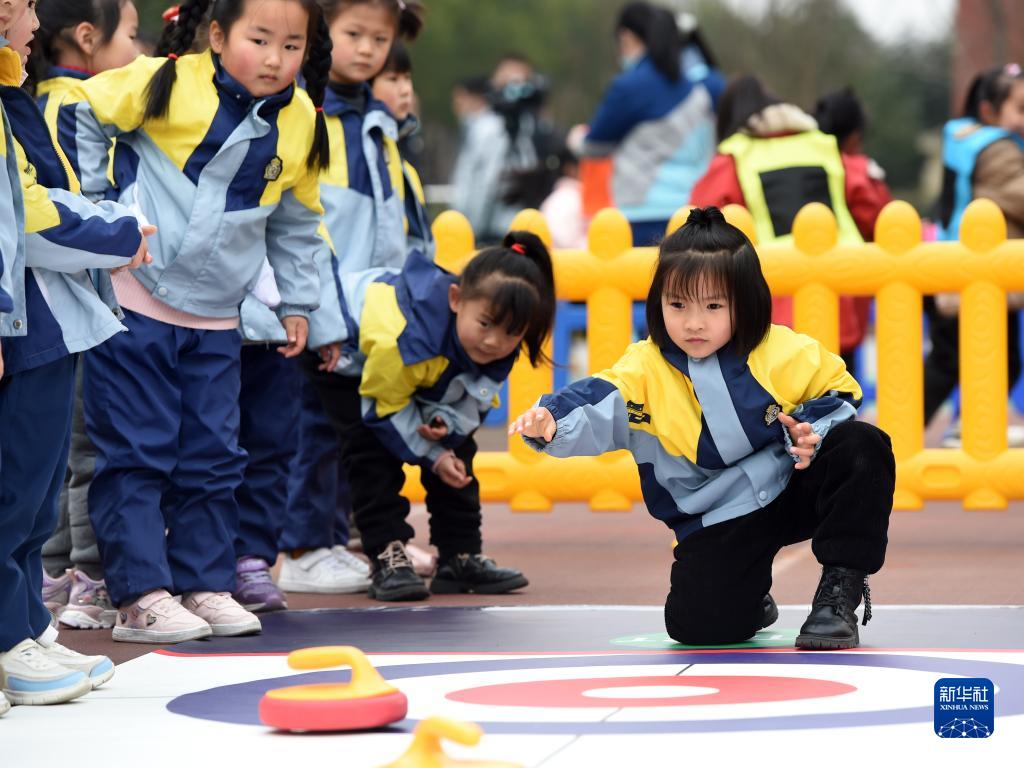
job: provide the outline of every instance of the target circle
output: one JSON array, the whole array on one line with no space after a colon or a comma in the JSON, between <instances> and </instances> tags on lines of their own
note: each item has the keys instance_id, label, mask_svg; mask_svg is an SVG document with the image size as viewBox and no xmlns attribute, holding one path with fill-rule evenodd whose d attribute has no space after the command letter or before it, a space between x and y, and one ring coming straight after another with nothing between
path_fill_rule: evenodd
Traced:
<instances>
[{"instance_id":1,"label":"target circle","mask_svg":"<svg viewBox=\"0 0 1024 768\"><path fill-rule=\"evenodd\" d=\"M448 700L477 705L563 708L579 708L696 706L775 702L811 699L842 695L856 691L854 686L834 681L808 678L768 676L658 676L545 680L482 686L446 693ZM622 689L627 695L615 697L614 690ZM642 691L650 687L652 695L645 697Z\"/></svg>"}]
</instances>

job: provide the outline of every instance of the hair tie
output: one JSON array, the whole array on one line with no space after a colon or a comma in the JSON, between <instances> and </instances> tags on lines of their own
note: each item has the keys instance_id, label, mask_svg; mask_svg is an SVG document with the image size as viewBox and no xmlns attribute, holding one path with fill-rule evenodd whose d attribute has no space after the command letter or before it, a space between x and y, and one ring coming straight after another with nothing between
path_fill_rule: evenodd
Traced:
<instances>
[{"instance_id":1,"label":"hair tie","mask_svg":"<svg viewBox=\"0 0 1024 768\"><path fill-rule=\"evenodd\" d=\"M174 61L178 60L179 56L178 54L172 52L167 54L167 58L172 61Z\"/></svg>"},{"instance_id":2,"label":"hair tie","mask_svg":"<svg viewBox=\"0 0 1024 768\"><path fill-rule=\"evenodd\" d=\"M406 3L402 0L397 0L398 5L400 12L402 12L406 11L407 7Z\"/></svg>"},{"instance_id":3,"label":"hair tie","mask_svg":"<svg viewBox=\"0 0 1024 768\"><path fill-rule=\"evenodd\" d=\"M315 108L315 112L318 113L322 113L325 111L324 110L323 106L316 106Z\"/></svg>"},{"instance_id":4,"label":"hair tie","mask_svg":"<svg viewBox=\"0 0 1024 768\"><path fill-rule=\"evenodd\" d=\"M522 244L518 243L514 243L514 244L510 246L511 250L516 252L522 255L526 255L526 249Z\"/></svg>"},{"instance_id":5,"label":"hair tie","mask_svg":"<svg viewBox=\"0 0 1024 768\"><path fill-rule=\"evenodd\" d=\"M162 15L162 19L167 23L176 23L178 19L180 11L180 5L173 5L165 10Z\"/></svg>"},{"instance_id":6,"label":"hair tie","mask_svg":"<svg viewBox=\"0 0 1024 768\"><path fill-rule=\"evenodd\" d=\"M1003 70L1004 74L1011 77L1019 77L1022 72L1021 66L1016 63L1010 63L1006 64Z\"/></svg>"}]
</instances>

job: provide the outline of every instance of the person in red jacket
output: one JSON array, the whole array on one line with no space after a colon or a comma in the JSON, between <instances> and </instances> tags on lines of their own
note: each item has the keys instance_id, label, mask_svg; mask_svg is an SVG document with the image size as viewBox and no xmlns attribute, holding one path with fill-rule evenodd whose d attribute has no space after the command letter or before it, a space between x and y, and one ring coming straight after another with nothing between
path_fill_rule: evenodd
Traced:
<instances>
[{"instance_id":1,"label":"person in red jacket","mask_svg":"<svg viewBox=\"0 0 1024 768\"><path fill-rule=\"evenodd\" d=\"M704 176L695 184L689 203L698 207L740 204L752 211L760 244L782 241L791 234L792 221L799 209L811 202L823 202L835 211L840 227L840 239L872 240L875 220L891 196L867 157L857 151L863 121L857 130L847 131L843 141L827 134L809 114L769 93L755 76L741 76L730 83L719 101L716 126L719 150ZM849 297L842 297L840 309L840 348L848 362L867 330L867 305ZM773 321L792 325L792 300L785 297L774 304ZM840 176L844 193L842 201L832 199L829 184L838 184ZM752 152L758 152L759 168L748 167ZM733 136L741 136L744 146L738 149ZM777 151L779 161L773 165L768 158ZM757 188L754 199L747 200L752 185ZM769 209L759 216L758 207Z\"/></svg>"}]
</instances>

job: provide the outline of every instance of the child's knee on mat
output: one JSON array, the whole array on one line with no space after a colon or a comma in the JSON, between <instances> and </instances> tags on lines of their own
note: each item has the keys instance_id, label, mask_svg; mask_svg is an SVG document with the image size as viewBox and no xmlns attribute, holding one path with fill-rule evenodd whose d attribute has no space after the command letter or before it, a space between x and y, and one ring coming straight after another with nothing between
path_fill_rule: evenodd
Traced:
<instances>
[{"instance_id":1,"label":"child's knee on mat","mask_svg":"<svg viewBox=\"0 0 1024 768\"><path fill-rule=\"evenodd\" d=\"M665 606L665 623L667 634L676 642L686 645L726 645L743 642L753 637L760 628L762 615L746 617L737 614L725 615L696 615L693 611L681 610L679 604L670 597Z\"/></svg>"}]
</instances>

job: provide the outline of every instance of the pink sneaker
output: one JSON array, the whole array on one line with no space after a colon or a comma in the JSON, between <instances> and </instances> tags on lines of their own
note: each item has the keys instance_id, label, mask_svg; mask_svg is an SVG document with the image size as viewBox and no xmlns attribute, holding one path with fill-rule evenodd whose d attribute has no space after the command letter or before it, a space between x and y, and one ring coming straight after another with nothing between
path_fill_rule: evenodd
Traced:
<instances>
[{"instance_id":1,"label":"pink sneaker","mask_svg":"<svg viewBox=\"0 0 1024 768\"><path fill-rule=\"evenodd\" d=\"M69 601L72 585L71 570L66 570L64 574L57 578L52 578L44 568L43 577L42 597L46 606L55 620L59 618Z\"/></svg>"},{"instance_id":2,"label":"pink sneaker","mask_svg":"<svg viewBox=\"0 0 1024 768\"><path fill-rule=\"evenodd\" d=\"M187 610L208 623L214 636L233 636L260 633L262 628L258 617L246 610L226 592L215 592L203 591L190 593L183 597L182 604Z\"/></svg>"},{"instance_id":3,"label":"pink sneaker","mask_svg":"<svg viewBox=\"0 0 1024 768\"><path fill-rule=\"evenodd\" d=\"M61 613L59 619L60 624L67 627L81 629L106 629L114 626L117 613L112 604L108 595L104 580L92 580L83 572L76 569L70 573L71 577L70 597L67 605Z\"/></svg>"},{"instance_id":4,"label":"pink sneaker","mask_svg":"<svg viewBox=\"0 0 1024 768\"><path fill-rule=\"evenodd\" d=\"M165 590L159 589L145 594L135 602L118 609L116 622L112 632L112 640L124 642L157 643L174 643L206 637L213 633L210 625L187 610Z\"/></svg>"}]
</instances>

